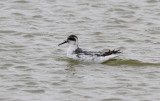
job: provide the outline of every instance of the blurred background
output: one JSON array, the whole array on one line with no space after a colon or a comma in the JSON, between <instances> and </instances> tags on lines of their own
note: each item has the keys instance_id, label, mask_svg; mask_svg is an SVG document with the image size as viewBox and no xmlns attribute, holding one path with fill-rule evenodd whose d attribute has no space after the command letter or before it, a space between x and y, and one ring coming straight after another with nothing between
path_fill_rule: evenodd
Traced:
<instances>
[{"instance_id":1,"label":"blurred background","mask_svg":"<svg viewBox=\"0 0 160 101\"><path fill-rule=\"evenodd\" d=\"M160 101L160 21L160 0L134 0L130 1L122 0L1 0L0 3L0 101L152 101ZM81 63L67 58L66 55L67 44L60 47L56 46L65 40L71 34L77 35L79 39L79 46L86 49L98 51L105 51L109 49L119 49L123 52L117 59L113 59L101 64Z\"/></svg>"}]
</instances>

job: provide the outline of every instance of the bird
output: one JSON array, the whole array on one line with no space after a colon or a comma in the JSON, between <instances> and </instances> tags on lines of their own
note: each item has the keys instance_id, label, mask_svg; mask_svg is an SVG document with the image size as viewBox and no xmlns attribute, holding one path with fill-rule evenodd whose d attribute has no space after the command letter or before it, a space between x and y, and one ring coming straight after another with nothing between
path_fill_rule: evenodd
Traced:
<instances>
[{"instance_id":1,"label":"bird","mask_svg":"<svg viewBox=\"0 0 160 101\"><path fill-rule=\"evenodd\" d=\"M110 59L117 57L120 52L121 54L120 50L110 50L106 52L92 51L87 51L81 48L79 48L78 39L79 38L75 35L71 35L69 36L68 36L67 40L66 40L58 45L59 46L63 44L68 43L69 45L69 46L67 50L67 57L71 58L71 59L83 62L96 63L102 63Z\"/></svg>"}]
</instances>

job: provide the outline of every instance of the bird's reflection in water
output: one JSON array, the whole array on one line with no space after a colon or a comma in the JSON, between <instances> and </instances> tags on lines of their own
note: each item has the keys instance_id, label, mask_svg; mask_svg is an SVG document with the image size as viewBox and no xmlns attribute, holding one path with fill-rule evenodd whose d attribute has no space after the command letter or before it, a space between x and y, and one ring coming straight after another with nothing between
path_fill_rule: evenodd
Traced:
<instances>
[{"instance_id":1,"label":"bird's reflection in water","mask_svg":"<svg viewBox=\"0 0 160 101\"><path fill-rule=\"evenodd\" d=\"M65 71L71 74L74 75L76 74L76 68L79 63L79 62L71 59L67 59L68 64L67 65L65 70L67 70Z\"/></svg>"}]
</instances>

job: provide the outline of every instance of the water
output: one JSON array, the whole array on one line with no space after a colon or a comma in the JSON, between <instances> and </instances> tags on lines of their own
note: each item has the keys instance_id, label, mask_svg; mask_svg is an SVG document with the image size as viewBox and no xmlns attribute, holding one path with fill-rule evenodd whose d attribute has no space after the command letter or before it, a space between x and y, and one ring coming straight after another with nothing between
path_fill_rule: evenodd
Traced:
<instances>
[{"instance_id":1,"label":"water","mask_svg":"<svg viewBox=\"0 0 160 101\"><path fill-rule=\"evenodd\" d=\"M160 7L159 9L160 1L158 0L135 0L131 1L121 0L1 0L0 3L0 80L0 101L160 101L160 41ZM86 49L101 51L100 50L104 51L108 49L119 49L123 52L119 58L110 60L102 64L93 64L77 62L67 58L65 52L67 45L57 47L58 44L65 40L68 35L74 34L79 37L80 46Z\"/></svg>"}]
</instances>

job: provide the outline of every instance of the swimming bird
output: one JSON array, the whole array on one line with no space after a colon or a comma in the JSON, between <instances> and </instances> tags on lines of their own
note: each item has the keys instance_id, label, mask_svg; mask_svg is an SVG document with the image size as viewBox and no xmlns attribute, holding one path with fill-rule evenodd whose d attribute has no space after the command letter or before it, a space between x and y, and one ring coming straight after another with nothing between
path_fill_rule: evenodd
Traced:
<instances>
[{"instance_id":1,"label":"swimming bird","mask_svg":"<svg viewBox=\"0 0 160 101\"><path fill-rule=\"evenodd\" d=\"M100 63L102 63L108 60L117 56L118 56L118 53L121 53L120 50L112 50L112 51L110 50L106 52L101 52L87 51L83 49L79 48L78 43L78 37L75 35L71 35L67 38L68 39L58 45L59 46L63 44L68 43L69 45L67 52L67 57L71 58L72 59L84 62Z\"/></svg>"}]
</instances>

